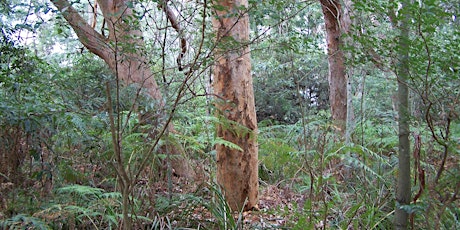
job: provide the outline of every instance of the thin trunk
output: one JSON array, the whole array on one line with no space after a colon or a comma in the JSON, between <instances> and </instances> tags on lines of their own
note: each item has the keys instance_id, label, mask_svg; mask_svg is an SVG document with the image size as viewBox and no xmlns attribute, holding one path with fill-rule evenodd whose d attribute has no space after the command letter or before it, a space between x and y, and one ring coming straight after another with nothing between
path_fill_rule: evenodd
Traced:
<instances>
[{"instance_id":1,"label":"thin trunk","mask_svg":"<svg viewBox=\"0 0 460 230\"><path fill-rule=\"evenodd\" d=\"M396 196L396 204L394 225L396 229L408 229L408 220L409 214L403 209L399 207L402 205L406 205L410 204L411 194L410 167L410 161L409 124L409 117L408 88L407 81L409 77L409 62L408 58L409 52L409 45L408 41L409 37L409 33L407 20L408 16L403 16L400 23L399 54L399 63L397 71L398 83L398 97L399 105L398 103L399 131L399 145L398 172ZM406 11L404 1L401 11L402 13Z\"/></svg>"},{"instance_id":2,"label":"thin trunk","mask_svg":"<svg viewBox=\"0 0 460 230\"><path fill-rule=\"evenodd\" d=\"M215 13L213 20L213 27L217 34L218 49L216 53L216 61L214 69L214 81L213 85L215 94L219 97L216 102L217 115L222 121L217 128L217 136L225 140L234 143L240 147L243 151L220 144L216 145L217 157L217 181L223 189L226 199L233 211L237 211L243 209L248 210L257 207L258 201L258 157L257 134L257 122L255 109L249 49L247 43L249 39L249 18L245 9L248 5L248 0L221 0L214 3L226 9Z\"/></svg>"},{"instance_id":3,"label":"thin trunk","mask_svg":"<svg viewBox=\"0 0 460 230\"><path fill-rule=\"evenodd\" d=\"M347 116L345 138L345 142L346 144L350 144L352 141L352 139L351 139L354 128L354 113L352 104L353 102L353 96L351 83L349 78L348 80L347 87Z\"/></svg>"},{"instance_id":4,"label":"thin trunk","mask_svg":"<svg viewBox=\"0 0 460 230\"><path fill-rule=\"evenodd\" d=\"M357 99L360 103L360 120L361 138L360 136L361 145L365 146L364 145L364 121L366 120L365 116L366 114L365 110L366 110L365 98L366 82L366 77L367 73L364 73L361 81L358 86L357 97Z\"/></svg>"},{"instance_id":5,"label":"thin trunk","mask_svg":"<svg viewBox=\"0 0 460 230\"><path fill-rule=\"evenodd\" d=\"M352 83L351 78L353 75L353 69L348 67L348 77L346 77L347 85L347 111L345 129L345 143L348 144L352 142L352 137L351 137L355 127L354 120L354 109L353 102ZM352 22L351 19L350 12L353 6L353 2L350 0L343 0L343 15L340 19L342 33L349 33ZM349 45L352 43L352 39L349 37L345 37L343 43ZM343 55L348 59L352 59L351 55Z\"/></svg>"},{"instance_id":6,"label":"thin trunk","mask_svg":"<svg viewBox=\"0 0 460 230\"><path fill-rule=\"evenodd\" d=\"M329 85L329 93L330 91L329 99L331 108L332 118L338 131L342 136L345 135L347 115L347 81L346 70L344 60L344 54L342 50L343 43L342 38L342 34L348 27L347 21L342 19L343 12L340 0L320 0L325 22L326 35L329 67L329 75L328 79ZM347 28L343 28L344 25Z\"/></svg>"}]
</instances>

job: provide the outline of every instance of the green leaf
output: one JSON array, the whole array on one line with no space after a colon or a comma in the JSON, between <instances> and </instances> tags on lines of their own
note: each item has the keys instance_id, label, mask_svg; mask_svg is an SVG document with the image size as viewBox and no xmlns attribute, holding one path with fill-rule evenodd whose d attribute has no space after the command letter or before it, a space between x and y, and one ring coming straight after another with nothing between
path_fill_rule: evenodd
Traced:
<instances>
[{"instance_id":1,"label":"green leaf","mask_svg":"<svg viewBox=\"0 0 460 230\"><path fill-rule=\"evenodd\" d=\"M213 142L213 144L217 144L222 145L231 149L237 150L243 152L243 149L239 146L236 144L229 141L227 141L221 138L216 138Z\"/></svg>"}]
</instances>

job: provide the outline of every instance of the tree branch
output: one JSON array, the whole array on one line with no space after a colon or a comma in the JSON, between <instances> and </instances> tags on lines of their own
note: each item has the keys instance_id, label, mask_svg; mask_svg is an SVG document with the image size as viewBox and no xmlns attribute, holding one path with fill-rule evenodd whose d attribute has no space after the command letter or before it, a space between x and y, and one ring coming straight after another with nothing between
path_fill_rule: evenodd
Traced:
<instances>
[{"instance_id":1,"label":"tree branch","mask_svg":"<svg viewBox=\"0 0 460 230\"><path fill-rule=\"evenodd\" d=\"M58 9L71 26L77 35L81 43L90 51L105 60L109 59L110 50L109 46L106 41L105 37L92 28L83 18L71 4L66 0L50 0Z\"/></svg>"},{"instance_id":2,"label":"tree branch","mask_svg":"<svg viewBox=\"0 0 460 230\"><path fill-rule=\"evenodd\" d=\"M161 1L160 1L158 6L159 8L161 7L165 13L172 26L176 31L179 35L180 41L181 52L178 56L176 60L177 62L179 71L182 71L183 69L181 61L185 54L187 50L187 43L185 37L183 33L183 30L180 25L173 11L169 8L167 4L169 0L163 0Z\"/></svg>"}]
</instances>

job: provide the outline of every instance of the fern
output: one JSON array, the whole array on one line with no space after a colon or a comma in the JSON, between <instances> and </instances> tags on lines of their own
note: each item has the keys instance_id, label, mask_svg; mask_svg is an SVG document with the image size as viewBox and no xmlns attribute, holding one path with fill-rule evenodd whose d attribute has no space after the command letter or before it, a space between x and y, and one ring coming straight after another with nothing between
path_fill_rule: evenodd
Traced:
<instances>
[{"instance_id":1,"label":"fern","mask_svg":"<svg viewBox=\"0 0 460 230\"><path fill-rule=\"evenodd\" d=\"M385 166L389 168L392 166L389 161L389 159L386 159L378 154L368 149L363 146L357 145L344 145L334 152L328 155L326 158L334 157L338 157L344 162L348 163L351 166L355 168L359 168L375 176L381 180L385 180L381 175L366 164L366 162L362 161L358 158L352 156L352 154L356 154L361 156L364 158L371 157L374 163L376 163L382 166Z\"/></svg>"},{"instance_id":2,"label":"fern","mask_svg":"<svg viewBox=\"0 0 460 230\"><path fill-rule=\"evenodd\" d=\"M71 185L63 187L58 189L58 193L65 193L78 195L81 198L89 199L90 200L93 196L97 198L100 198L104 191L104 190L100 188L96 188L82 185L74 184L75 185Z\"/></svg>"},{"instance_id":3,"label":"fern","mask_svg":"<svg viewBox=\"0 0 460 230\"><path fill-rule=\"evenodd\" d=\"M0 221L0 225L1 229L32 229L47 230L52 229L47 223L40 219L35 217L24 215L26 214L19 214L3 221Z\"/></svg>"},{"instance_id":4,"label":"fern","mask_svg":"<svg viewBox=\"0 0 460 230\"><path fill-rule=\"evenodd\" d=\"M42 211L42 216L54 222L53 216L60 216L70 220L74 218L79 226L88 226L89 223L93 228L97 228L102 225L117 226L121 217L120 211L121 203L121 194L117 192L105 192L103 189L80 185L70 185L58 189L57 193L65 203L51 206L49 209ZM69 195L73 197L69 200L66 196Z\"/></svg>"},{"instance_id":5,"label":"fern","mask_svg":"<svg viewBox=\"0 0 460 230\"><path fill-rule=\"evenodd\" d=\"M234 149L239 151L243 151L243 149L241 147L234 143L229 141L227 141L219 137L215 138L217 139L214 139L212 143L215 144L219 144L229 148Z\"/></svg>"},{"instance_id":6,"label":"fern","mask_svg":"<svg viewBox=\"0 0 460 230\"><path fill-rule=\"evenodd\" d=\"M68 113L67 116L68 114L71 123L76 129L86 136L89 134L86 132L88 129L85 122L80 115L79 115L75 113Z\"/></svg>"},{"instance_id":7,"label":"fern","mask_svg":"<svg viewBox=\"0 0 460 230\"><path fill-rule=\"evenodd\" d=\"M172 134L175 138L182 141L187 150L189 150L192 152L204 153L204 150L209 143L207 143L207 140L202 140L204 139L199 136L192 136L177 134Z\"/></svg>"},{"instance_id":8,"label":"fern","mask_svg":"<svg viewBox=\"0 0 460 230\"><path fill-rule=\"evenodd\" d=\"M90 222L94 229L101 225L118 226L119 222L122 217L121 211L122 201L121 203L122 195L118 192L106 192L103 189L80 185L70 185L58 189L58 194L62 196L69 195L73 196L72 199L65 199L66 203L57 205L55 205L47 211L51 213L66 213L67 218L76 218L78 222L84 226L86 224ZM135 218L144 221L146 224L154 221L146 217L140 215L136 215ZM133 203L133 207L136 211L139 207L139 203L135 198L130 198Z\"/></svg>"},{"instance_id":9,"label":"fern","mask_svg":"<svg viewBox=\"0 0 460 230\"><path fill-rule=\"evenodd\" d=\"M218 118L218 122L217 124L224 130L230 131L232 134L239 138L240 137L244 137L248 135L249 135L249 138L253 138L254 136L254 134L252 130L239 123L235 121L231 120L228 119L223 116L219 116Z\"/></svg>"},{"instance_id":10,"label":"fern","mask_svg":"<svg viewBox=\"0 0 460 230\"><path fill-rule=\"evenodd\" d=\"M117 199L115 200L121 199L122 195L121 197L121 193L117 192L105 192L107 193L103 193L101 196L101 198L108 199Z\"/></svg>"}]
</instances>

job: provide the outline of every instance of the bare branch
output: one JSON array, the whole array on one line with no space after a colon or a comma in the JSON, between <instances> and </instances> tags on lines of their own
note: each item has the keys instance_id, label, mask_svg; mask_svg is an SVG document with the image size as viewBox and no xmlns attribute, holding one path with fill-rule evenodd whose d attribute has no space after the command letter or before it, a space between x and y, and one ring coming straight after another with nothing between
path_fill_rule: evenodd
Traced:
<instances>
[{"instance_id":1,"label":"bare branch","mask_svg":"<svg viewBox=\"0 0 460 230\"><path fill-rule=\"evenodd\" d=\"M167 4L170 0L163 0L159 3L158 7L162 9L165 13L172 26L176 31L179 34L180 40L181 53L178 56L176 60L177 62L179 71L183 71L182 63L182 59L187 51L187 42L184 35L183 30L180 25L174 12L169 8Z\"/></svg>"}]
</instances>

